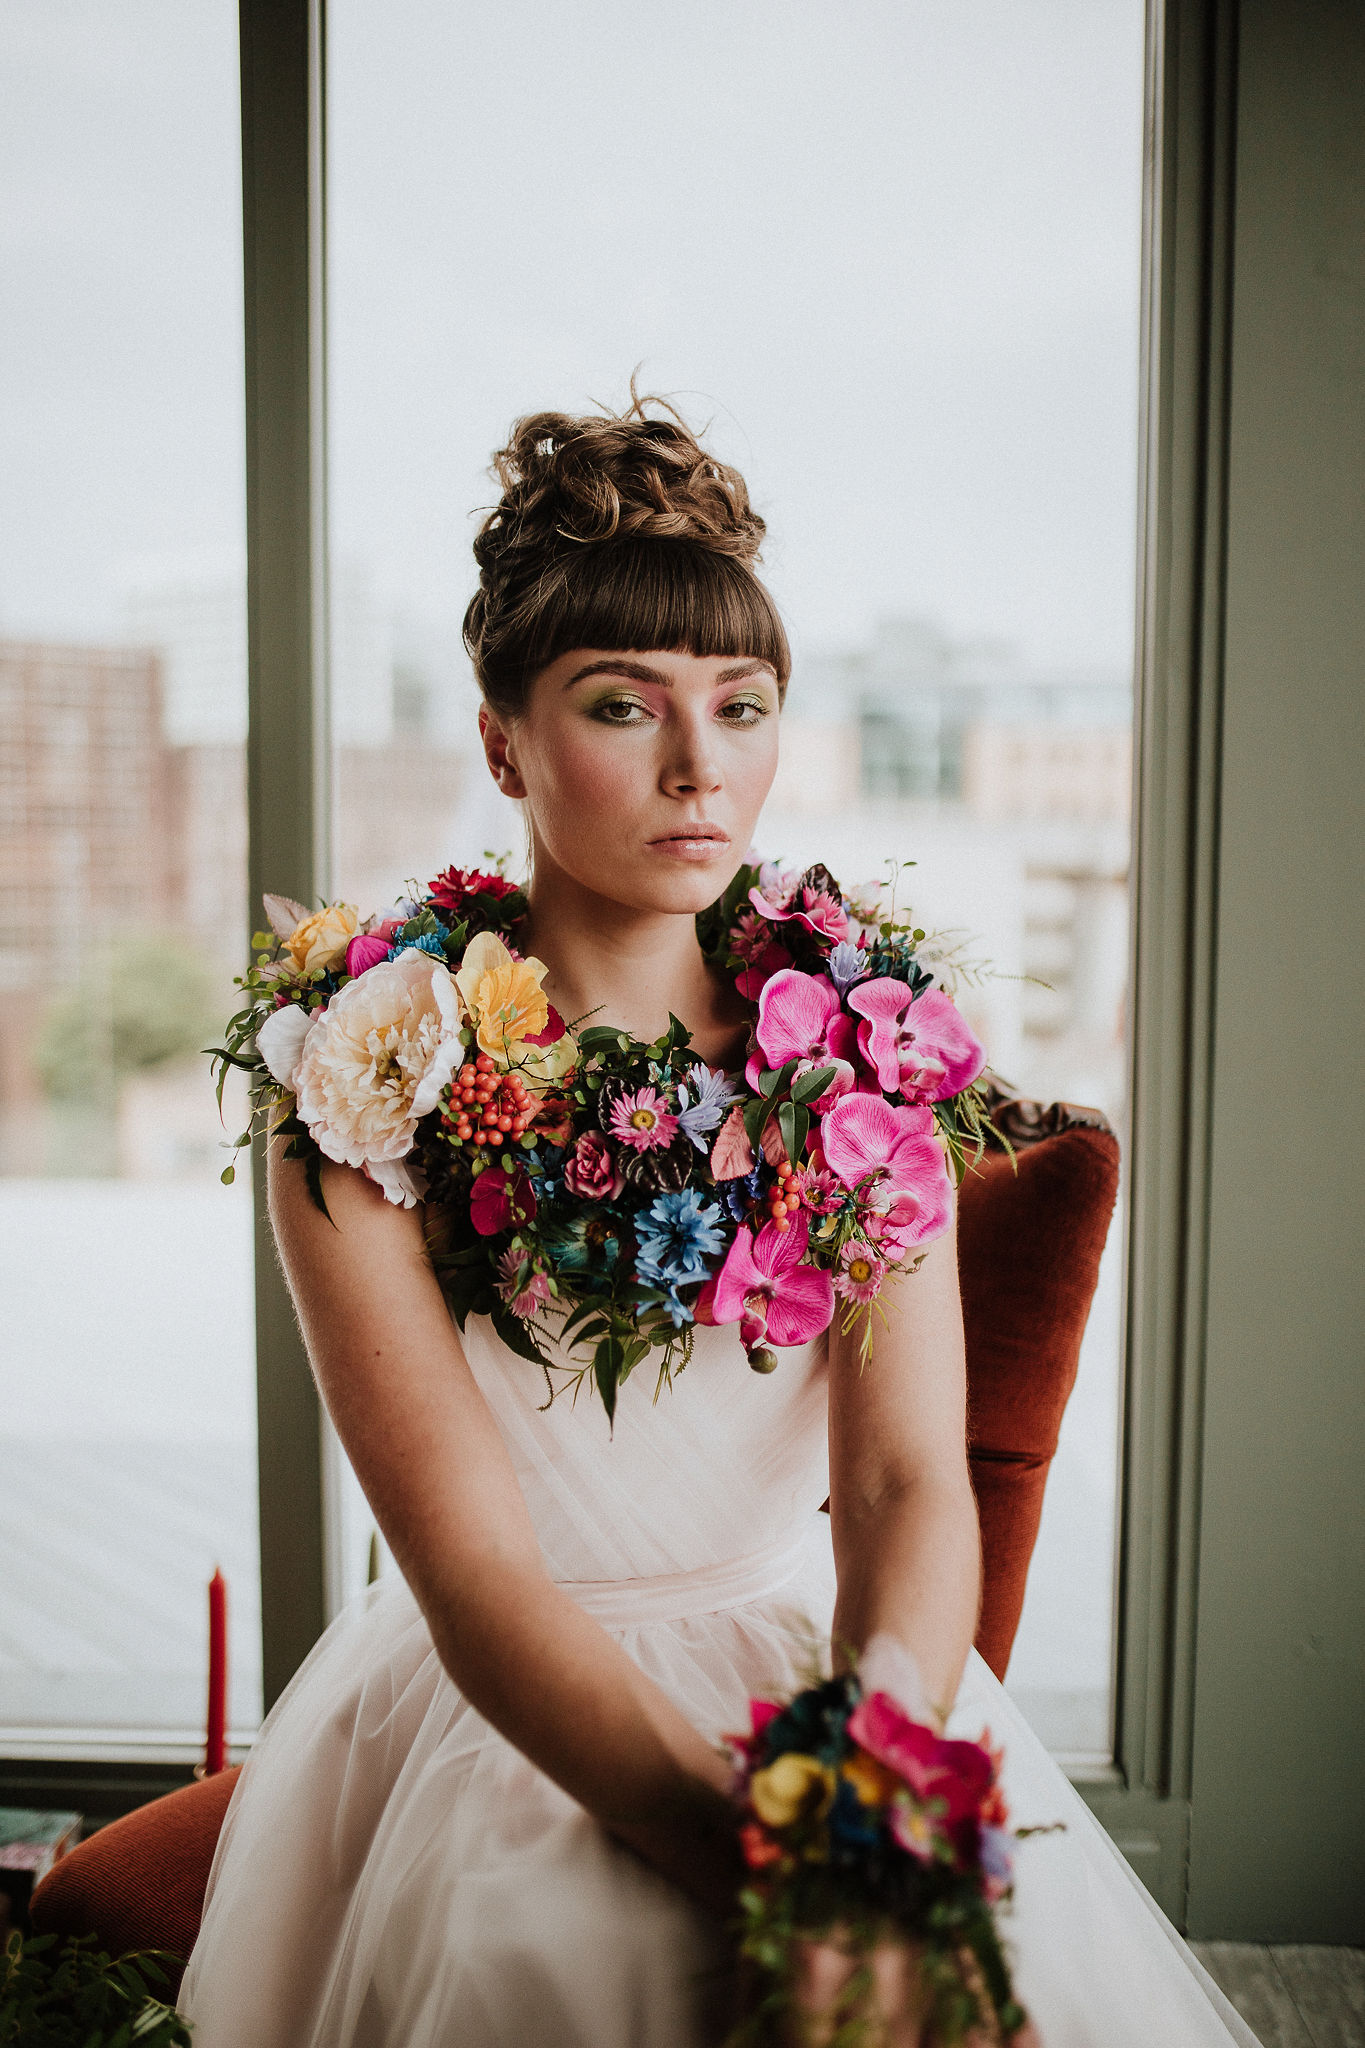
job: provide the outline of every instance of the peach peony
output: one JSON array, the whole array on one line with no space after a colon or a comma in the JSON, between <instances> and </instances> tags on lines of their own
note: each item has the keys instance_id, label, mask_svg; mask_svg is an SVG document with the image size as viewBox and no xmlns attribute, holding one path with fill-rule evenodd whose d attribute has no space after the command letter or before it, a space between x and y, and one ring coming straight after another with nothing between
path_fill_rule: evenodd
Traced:
<instances>
[{"instance_id":1,"label":"peach peony","mask_svg":"<svg viewBox=\"0 0 1365 2048\"><path fill-rule=\"evenodd\" d=\"M359 921L357 910L349 904L339 903L326 906L303 920L286 942L286 948L300 974L342 966L350 940L356 935Z\"/></svg>"},{"instance_id":2,"label":"peach peony","mask_svg":"<svg viewBox=\"0 0 1365 2048\"><path fill-rule=\"evenodd\" d=\"M355 1166L377 1169L408 1154L419 1119L431 1110L466 1053L458 1035L459 1003L448 969L421 950L409 949L392 962L375 966L336 994L309 1033L295 1077L298 1114L327 1158ZM389 1200L411 1207L416 1196L409 1177L376 1170L373 1174Z\"/></svg>"},{"instance_id":3,"label":"peach peony","mask_svg":"<svg viewBox=\"0 0 1365 2048\"><path fill-rule=\"evenodd\" d=\"M537 958L517 960L497 935L483 931L469 943L454 979L475 1029L480 1049L505 1067L512 1064L511 1049L546 1029L550 1007L540 986L547 969Z\"/></svg>"}]
</instances>

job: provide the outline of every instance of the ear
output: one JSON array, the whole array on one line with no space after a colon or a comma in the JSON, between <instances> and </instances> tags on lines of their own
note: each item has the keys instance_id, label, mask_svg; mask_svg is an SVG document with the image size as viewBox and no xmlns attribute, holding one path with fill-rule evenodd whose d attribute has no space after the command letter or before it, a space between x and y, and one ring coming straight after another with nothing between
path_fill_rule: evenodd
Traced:
<instances>
[{"instance_id":1,"label":"ear","mask_svg":"<svg viewBox=\"0 0 1365 2048\"><path fill-rule=\"evenodd\" d=\"M523 799L528 793L518 770L509 755L511 736L495 712L485 704L480 706L478 716L480 733L489 770L502 793L510 798Z\"/></svg>"}]
</instances>

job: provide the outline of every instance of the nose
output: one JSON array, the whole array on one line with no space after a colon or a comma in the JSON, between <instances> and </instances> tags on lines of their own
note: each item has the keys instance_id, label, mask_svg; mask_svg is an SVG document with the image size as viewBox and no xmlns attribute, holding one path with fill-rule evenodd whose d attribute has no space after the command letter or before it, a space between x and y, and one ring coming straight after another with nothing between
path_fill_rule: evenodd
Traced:
<instances>
[{"instance_id":1,"label":"nose","mask_svg":"<svg viewBox=\"0 0 1365 2048\"><path fill-rule=\"evenodd\" d=\"M712 794L721 787L722 777L710 719L705 713L678 706L666 725L668 750L661 777L661 786L667 794L678 797Z\"/></svg>"}]
</instances>

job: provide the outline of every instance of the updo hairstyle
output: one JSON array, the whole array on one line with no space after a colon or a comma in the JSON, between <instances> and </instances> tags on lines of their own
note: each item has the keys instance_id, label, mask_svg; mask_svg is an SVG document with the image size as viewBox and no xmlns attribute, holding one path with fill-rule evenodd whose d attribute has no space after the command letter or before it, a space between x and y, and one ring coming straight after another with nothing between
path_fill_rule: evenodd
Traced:
<instances>
[{"instance_id":1,"label":"updo hairstyle","mask_svg":"<svg viewBox=\"0 0 1365 2048\"><path fill-rule=\"evenodd\" d=\"M755 571L765 527L737 470L711 457L667 400L635 394L624 413L578 416L545 411L519 419L491 467L503 494L480 528L473 546L481 577L464 619L464 638L483 697L494 711L513 718L523 710L532 679L547 663L576 648L749 656L771 663L783 693L792 667L787 639L775 602Z\"/></svg>"}]
</instances>

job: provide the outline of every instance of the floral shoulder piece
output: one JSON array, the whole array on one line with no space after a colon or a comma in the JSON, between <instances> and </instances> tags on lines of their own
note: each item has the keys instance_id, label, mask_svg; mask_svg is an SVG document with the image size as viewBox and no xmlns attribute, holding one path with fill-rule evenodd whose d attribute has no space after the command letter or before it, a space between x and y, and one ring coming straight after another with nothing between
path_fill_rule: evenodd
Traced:
<instances>
[{"instance_id":1,"label":"floral shoulder piece","mask_svg":"<svg viewBox=\"0 0 1365 2048\"><path fill-rule=\"evenodd\" d=\"M984 1133L983 1050L919 953L925 933L883 907L876 887L845 893L822 865L799 872L748 864L696 923L704 953L753 1006L745 1067L726 1074L699 1061L678 1018L649 1044L602 1022L571 1029L545 999L545 965L517 947L527 898L502 870L448 870L410 899L365 920L346 902L316 909L268 895L240 1010L214 1053L220 1098L229 1067L249 1074L253 1127L279 1134L305 1163L319 1204L324 1158L362 1169L393 1203L425 1205L433 1261L457 1322L486 1313L511 1349L562 1375L546 1344L568 1346L574 1385L589 1375L612 1416L620 1384L654 1351L662 1385L687 1362L696 1324L736 1324L753 1369L773 1371L779 1350L813 1339L838 1316L871 1347L873 1313L888 1274L912 1267L950 1220L952 1183Z\"/></svg>"}]
</instances>

